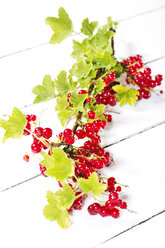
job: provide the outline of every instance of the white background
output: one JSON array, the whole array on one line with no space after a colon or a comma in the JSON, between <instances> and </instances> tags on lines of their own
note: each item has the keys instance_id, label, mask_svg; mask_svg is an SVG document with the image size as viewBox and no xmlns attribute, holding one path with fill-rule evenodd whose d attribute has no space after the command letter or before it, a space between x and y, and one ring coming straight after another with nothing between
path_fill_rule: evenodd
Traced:
<instances>
[{"instance_id":1,"label":"white background","mask_svg":"<svg viewBox=\"0 0 165 248\"><path fill-rule=\"evenodd\" d=\"M43 207L46 203L45 195L47 190L56 191L57 185L54 180L39 176L39 169L38 162L34 159L27 165L22 160L23 153L30 151L31 140L27 138L20 141L7 141L5 145L0 144L1 163L0 184L0 246L4 248L13 247L77 247L136 247L143 246L152 247L160 243L159 247L164 247L165 209L165 185L164 181L165 169L164 155L165 139L165 95L160 95L158 89L157 94L153 94L151 99L138 102L135 107L125 106L121 109L117 106L113 109L120 112L119 116L113 113L113 122L102 135L103 143L112 154L116 165L103 171L105 175L114 176L122 183L129 184L129 188L123 189L123 198L127 200L129 208L135 210L138 214L132 214L127 211L122 211L120 218L116 220L111 218L102 218L98 216L89 216L86 209L92 199L88 199L82 211L75 212L72 218L73 224L69 230L61 230L55 222L51 223L44 218L42 214ZM14 106L18 107L23 111L30 114L42 115L41 119L43 127L49 126L53 128L54 134L58 134L61 128L54 111L54 101L36 105L31 105L34 99L31 90L34 86L41 83L44 75L49 74L54 78L63 69L68 70L73 62L70 56L72 48L72 38L68 39L61 44L53 46L48 43L52 33L50 28L43 22L47 16L57 16L58 9L61 5L66 9L74 23L74 29L78 32L81 26L81 21L88 16L91 21L99 21L100 25L104 24L108 16L120 22L115 39L116 57L121 58L137 54L143 54L145 62L149 62L147 66L151 67L154 75L165 72L165 37L164 33L165 17L165 0L132 0L74 1L39 1L7 0L0 3L0 116L10 113ZM160 89L165 89L164 82Z\"/></svg>"}]
</instances>

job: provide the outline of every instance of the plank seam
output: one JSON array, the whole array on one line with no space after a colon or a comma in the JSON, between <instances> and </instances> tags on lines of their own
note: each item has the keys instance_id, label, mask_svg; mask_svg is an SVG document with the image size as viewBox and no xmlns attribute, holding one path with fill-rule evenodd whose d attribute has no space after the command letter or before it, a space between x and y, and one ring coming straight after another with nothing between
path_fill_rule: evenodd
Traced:
<instances>
[{"instance_id":1,"label":"plank seam","mask_svg":"<svg viewBox=\"0 0 165 248\"><path fill-rule=\"evenodd\" d=\"M148 221L149 221L154 218L161 214L165 213L165 209L157 213L146 219L145 219L142 221L134 225L129 228L128 228L121 232L117 234L106 240L95 246L92 248L95 248L106 243L111 240L129 231L138 226L147 222Z\"/></svg>"},{"instance_id":2,"label":"plank seam","mask_svg":"<svg viewBox=\"0 0 165 248\"><path fill-rule=\"evenodd\" d=\"M129 136L120 140L109 145L103 147L103 148L107 148L117 144L130 138L142 133L147 131L153 128L155 128L165 123L165 119L163 122L159 123L158 124L153 126L149 128L146 128L146 129L139 132L135 134ZM1 193L16 187L22 184L30 181L40 176L41 176L41 174L37 174L39 175L36 175L30 178L23 181L21 181L21 182L6 188L0 191L0 193Z\"/></svg>"},{"instance_id":3,"label":"plank seam","mask_svg":"<svg viewBox=\"0 0 165 248\"><path fill-rule=\"evenodd\" d=\"M165 120L163 120L163 121L151 126L139 131L140 132L137 132L126 137L112 143L103 147L103 148L107 148L111 146L115 145L132 137L136 136L149 130L157 127L161 125L165 124Z\"/></svg>"},{"instance_id":4,"label":"plank seam","mask_svg":"<svg viewBox=\"0 0 165 248\"><path fill-rule=\"evenodd\" d=\"M119 23L122 22L136 18L140 16L141 16L155 12L161 10L165 8L165 5L164 5L162 6L161 6L157 8L145 11L146 12L142 12L128 17L118 20ZM48 45L49 43L50 42L46 42L35 46L18 51L4 55L0 57L0 59L1 59L11 56L24 52L34 49L41 47L45 45Z\"/></svg>"}]
</instances>

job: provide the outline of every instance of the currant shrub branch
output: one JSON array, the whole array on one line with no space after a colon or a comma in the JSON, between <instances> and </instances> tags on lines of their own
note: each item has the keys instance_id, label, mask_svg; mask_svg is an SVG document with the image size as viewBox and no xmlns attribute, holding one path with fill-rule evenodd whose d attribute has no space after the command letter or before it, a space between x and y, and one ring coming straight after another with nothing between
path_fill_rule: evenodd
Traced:
<instances>
[{"instance_id":1,"label":"currant shrub branch","mask_svg":"<svg viewBox=\"0 0 165 248\"><path fill-rule=\"evenodd\" d=\"M101 176L101 168L108 167L113 163L113 159L109 152L102 148L100 133L112 120L112 116L105 108L106 105L114 106L118 103L122 106L127 103L133 106L136 102L142 98L149 98L155 87L161 85L162 79L162 75L156 75L154 79L151 74L151 69L147 68L143 69L144 66L141 55L132 56L120 62L115 58L114 49L114 36L116 31L117 23L108 18L107 23L103 27L98 27L98 21L90 22L88 18L82 21L81 33L85 38L80 42L73 39L73 51L71 56L76 60L69 72L62 70L54 81L50 75L46 75L43 80L42 85L35 86L32 91L36 96L33 103L38 103L56 98L56 105L55 109L58 113L58 117L64 130L53 138L53 130L48 127L44 128L37 124L37 117L34 115L25 115L19 109L14 108L11 116L6 116L6 119L0 119L0 125L5 131L3 141L4 142L9 138L17 139L23 136L32 136L31 153L40 155L41 160L39 165L42 176L54 177L59 182L59 190L54 193L50 191L47 192L47 199L48 203L44 208L43 212L46 218L52 221L56 220L59 225L63 228L68 228L71 224L70 215L76 210L81 210L85 200L89 195L95 202L87 207L89 214L94 215L98 214L103 217L110 216L116 218L120 215L120 209L127 209L127 203L120 198L120 193L123 185L118 183L114 177L105 178ZM52 28L53 32L50 42L52 44L59 43L74 33L72 21L66 11L61 7L58 13L58 17L48 17L45 22ZM74 120L73 128L67 128L67 125L70 120ZM125 85L119 82L121 75L125 75ZM24 159L27 163L30 159L29 154L25 154ZM81 146L77 144L77 140L82 140Z\"/></svg>"}]
</instances>

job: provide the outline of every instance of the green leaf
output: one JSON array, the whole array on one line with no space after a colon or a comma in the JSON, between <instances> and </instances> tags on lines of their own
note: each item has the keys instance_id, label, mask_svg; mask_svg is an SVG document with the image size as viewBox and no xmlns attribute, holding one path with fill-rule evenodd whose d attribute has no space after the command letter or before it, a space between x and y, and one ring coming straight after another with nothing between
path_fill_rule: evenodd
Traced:
<instances>
[{"instance_id":1,"label":"green leaf","mask_svg":"<svg viewBox=\"0 0 165 248\"><path fill-rule=\"evenodd\" d=\"M116 65L117 61L116 60L112 58L112 52L111 50L105 51L105 52L100 49L98 49L97 53L95 55L95 64L96 62L95 68L104 68L104 67L108 70L109 70Z\"/></svg>"},{"instance_id":2,"label":"green leaf","mask_svg":"<svg viewBox=\"0 0 165 248\"><path fill-rule=\"evenodd\" d=\"M55 221L56 220L60 227L64 228L62 229L67 229L71 224L71 220L70 222L68 211L65 209L61 209L58 207L58 203L56 199L55 194L54 194L50 191L48 191L47 194L47 199L49 203L49 204L44 207L43 212L44 216L49 220L51 221Z\"/></svg>"},{"instance_id":3,"label":"green leaf","mask_svg":"<svg viewBox=\"0 0 165 248\"><path fill-rule=\"evenodd\" d=\"M65 95L62 97L57 97L56 100L56 105L55 110L58 111L64 110L67 106L68 107L67 97Z\"/></svg>"},{"instance_id":4,"label":"green leaf","mask_svg":"<svg viewBox=\"0 0 165 248\"><path fill-rule=\"evenodd\" d=\"M96 76L96 71L95 70L91 70L87 78L82 79L79 81L81 89L82 88L83 89L84 88L88 89L90 84L93 79L94 81L94 79Z\"/></svg>"},{"instance_id":5,"label":"green leaf","mask_svg":"<svg viewBox=\"0 0 165 248\"><path fill-rule=\"evenodd\" d=\"M101 78L97 80L95 86L94 92L93 95L96 95L102 92L102 91L106 85L104 81L103 83L103 81Z\"/></svg>"},{"instance_id":6,"label":"green leaf","mask_svg":"<svg viewBox=\"0 0 165 248\"><path fill-rule=\"evenodd\" d=\"M67 184L63 184L63 189L61 190L62 189L58 190L55 194L55 197L58 203L58 207L61 209L68 209L73 203L75 199L76 199L75 194L71 187Z\"/></svg>"},{"instance_id":7,"label":"green leaf","mask_svg":"<svg viewBox=\"0 0 165 248\"><path fill-rule=\"evenodd\" d=\"M75 64L73 64L71 71L71 73L79 79L82 78L86 78L90 72L90 71L92 67L92 65L91 64L87 64L85 60L86 59L81 58L83 59L79 59Z\"/></svg>"},{"instance_id":8,"label":"green leaf","mask_svg":"<svg viewBox=\"0 0 165 248\"><path fill-rule=\"evenodd\" d=\"M40 163L47 168L47 169L45 173L47 176L55 177L57 181L63 181L73 174L72 162L71 161L68 157L67 159L65 152L60 148L57 147L53 149L53 153L51 156L45 153L42 153L44 160Z\"/></svg>"},{"instance_id":9,"label":"green leaf","mask_svg":"<svg viewBox=\"0 0 165 248\"><path fill-rule=\"evenodd\" d=\"M93 105L93 103L89 103L91 104L88 104L88 108L93 111L95 112L96 116L96 118L103 114L105 107L105 105L103 104L99 104Z\"/></svg>"},{"instance_id":10,"label":"green leaf","mask_svg":"<svg viewBox=\"0 0 165 248\"><path fill-rule=\"evenodd\" d=\"M46 21L46 24L50 25L50 26L54 32L54 33L51 38L50 42L51 44L60 43L65 39L70 36L73 30L72 27L72 22L67 13L64 9L65 8L60 7L58 13L58 17L60 18L50 17L46 18L45 23Z\"/></svg>"},{"instance_id":11,"label":"green leaf","mask_svg":"<svg viewBox=\"0 0 165 248\"><path fill-rule=\"evenodd\" d=\"M23 136L23 132L27 122L26 117L26 115L22 113L19 109L15 107L13 110L12 115L8 117L10 118L8 120L0 119L0 127L4 129L6 131L3 138L3 143L9 138L18 139L22 137Z\"/></svg>"},{"instance_id":12,"label":"green leaf","mask_svg":"<svg viewBox=\"0 0 165 248\"><path fill-rule=\"evenodd\" d=\"M81 190L83 190L84 193L91 193L89 192L93 191L93 194L99 196L107 189L107 184L100 183L98 177L96 173L92 173L88 179L81 178L77 181L79 181L79 186Z\"/></svg>"},{"instance_id":13,"label":"green leaf","mask_svg":"<svg viewBox=\"0 0 165 248\"><path fill-rule=\"evenodd\" d=\"M77 109L75 110L78 111L82 111L83 113L84 108L83 104L87 96L87 94L79 94L75 91L73 91L71 96L70 99L70 103L73 104L73 108Z\"/></svg>"},{"instance_id":14,"label":"green leaf","mask_svg":"<svg viewBox=\"0 0 165 248\"><path fill-rule=\"evenodd\" d=\"M95 29L98 25L98 22L94 21L96 22L93 22L89 23L89 19L87 18L83 20L82 25L81 32L85 34L86 35L91 36L93 33Z\"/></svg>"},{"instance_id":15,"label":"green leaf","mask_svg":"<svg viewBox=\"0 0 165 248\"><path fill-rule=\"evenodd\" d=\"M110 16L109 18L108 16L107 21L108 29L111 29L113 24L113 22Z\"/></svg>"},{"instance_id":16,"label":"green leaf","mask_svg":"<svg viewBox=\"0 0 165 248\"><path fill-rule=\"evenodd\" d=\"M36 97L33 102L34 103L39 103L45 101L47 101L54 98L55 96L55 87L54 83L51 78L51 76L47 75L45 75L45 76L42 83L44 85L40 85L36 86L32 89L32 93L36 95Z\"/></svg>"},{"instance_id":17,"label":"green leaf","mask_svg":"<svg viewBox=\"0 0 165 248\"><path fill-rule=\"evenodd\" d=\"M62 126L65 126L66 123L71 117L74 113L73 109L67 108L69 109L62 110L58 113L58 117L60 121Z\"/></svg>"},{"instance_id":18,"label":"green leaf","mask_svg":"<svg viewBox=\"0 0 165 248\"><path fill-rule=\"evenodd\" d=\"M87 51L88 43L88 39L84 39L81 44L80 42L79 42L75 40L73 40L73 48L74 50L71 55L72 55L73 58L77 59L82 58Z\"/></svg>"},{"instance_id":19,"label":"green leaf","mask_svg":"<svg viewBox=\"0 0 165 248\"><path fill-rule=\"evenodd\" d=\"M131 89L127 87L123 86L120 84L121 85L117 85L112 87L113 89L117 94L117 100L120 101L120 106L122 106L126 104L127 103L133 106L138 99L139 92L137 90Z\"/></svg>"},{"instance_id":20,"label":"green leaf","mask_svg":"<svg viewBox=\"0 0 165 248\"><path fill-rule=\"evenodd\" d=\"M108 47L109 48L110 39L112 34L111 33L111 32L107 30L108 31L104 30L108 28L107 27L106 24L103 28L99 28L94 38L94 39L96 46L100 48L104 48L104 49Z\"/></svg>"},{"instance_id":21,"label":"green leaf","mask_svg":"<svg viewBox=\"0 0 165 248\"><path fill-rule=\"evenodd\" d=\"M65 70L64 70L60 72L57 77L57 80L55 80L55 87L58 92L59 96L62 96L68 93L70 89L70 86L67 79L67 74Z\"/></svg>"},{"instance_id":22,"label":"green leaf","mask_svg":"<svg viewBox=\"0 0 165 248\"><path fill-rule=\"evenodd\" d=\"M122 63L117 62L117 63L113 69L115 73L115 78L119 78L123 72L123 68L121 64Z\"/></svg>"}]
</instances>

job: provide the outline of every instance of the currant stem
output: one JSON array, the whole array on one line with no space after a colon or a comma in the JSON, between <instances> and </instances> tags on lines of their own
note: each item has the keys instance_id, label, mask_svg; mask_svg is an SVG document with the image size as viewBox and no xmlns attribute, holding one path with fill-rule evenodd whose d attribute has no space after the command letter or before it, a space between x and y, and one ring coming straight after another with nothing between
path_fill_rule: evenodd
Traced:
<instances>
[{"instance_id":1,"label":"currant stem","mask_svg":"<svg viewBox=\"0 0 165 248\"><path fill-rule=\"evenodd\" d=\"M95 199L95 201L97 201L101 203L104 203L105 205L105 201L101 201L94 196L90 193L88 193L89 195Z\"/></svg>"}]
</instances>

